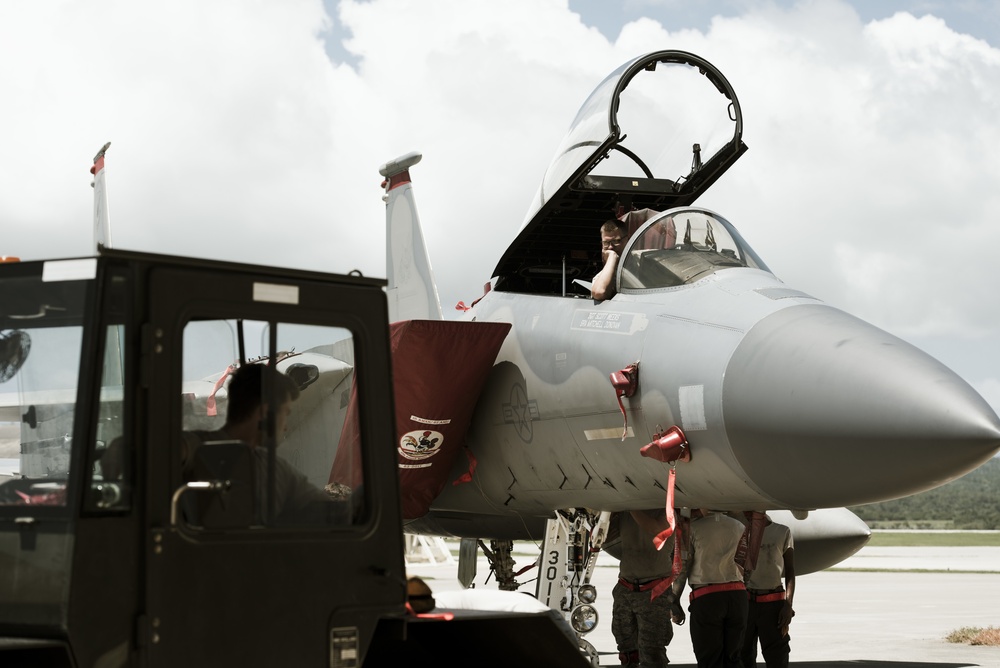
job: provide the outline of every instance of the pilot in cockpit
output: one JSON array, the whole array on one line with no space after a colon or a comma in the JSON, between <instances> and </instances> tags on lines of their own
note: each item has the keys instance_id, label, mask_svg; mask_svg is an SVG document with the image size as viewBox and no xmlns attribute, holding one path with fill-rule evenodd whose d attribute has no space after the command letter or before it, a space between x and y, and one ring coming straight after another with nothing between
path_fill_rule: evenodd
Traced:
<instances>
[{"instance_id":1,"label":"pilot in cockpit","mask_svg":"<svg viewBox=\"0 0 1000 668\"><path fill-rule=\"evenodd\" d=\"M592 297L596 300L602 300L609 299L616 294L615 277L619 259L629 237L629 233L625 224L615 218L604 223L600 229L603 267L593 280L591 288Z\"/></svg>"}]
</instances>

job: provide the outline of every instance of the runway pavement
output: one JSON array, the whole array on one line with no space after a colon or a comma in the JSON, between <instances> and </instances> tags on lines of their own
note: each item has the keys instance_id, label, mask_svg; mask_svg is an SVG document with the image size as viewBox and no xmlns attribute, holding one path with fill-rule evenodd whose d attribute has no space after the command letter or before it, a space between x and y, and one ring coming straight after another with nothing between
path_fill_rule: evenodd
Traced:
<instances>
[{"instance_id":1,"label":"runway pavement","mask_svg":"<svg viewBox=\"0 0 1000 668\"><path fill-rule=\"evenodd\" d=\"M795 600L796 615L791 628L791 663L804 668L1000 668L1000 648L947 643L945 636L962 627L1000 627L1000 547L926 548L866 548L834 569L798 578ZM601 654L601 666L618 666L617 652L610 628L611 589L617 577L617 560L602 554L592 580L598 590L599 626L586 637ZM424 577L435 591L458 589L457 564L409 564L408 574ZM675 668L691 668L695 663L687 627L677 627L667 654ZM526 543L515 548L516 570L536 558ZM476 587L496 588L495 581L484 582L489 568L484 558L480 558ZM530 570L519 578L523 583L535 577ZM527 584L520 590L533 593L533 584Z\"/></svg>"}]
</instances>

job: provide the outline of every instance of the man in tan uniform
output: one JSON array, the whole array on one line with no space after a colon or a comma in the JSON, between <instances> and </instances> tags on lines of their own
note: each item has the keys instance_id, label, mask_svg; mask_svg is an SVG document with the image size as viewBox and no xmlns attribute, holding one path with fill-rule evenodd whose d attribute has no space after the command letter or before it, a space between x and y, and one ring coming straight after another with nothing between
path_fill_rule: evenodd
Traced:
<instances>
[{"instance_id":1,"label":"man in tan uniform","mask_svg":"<svg viewBox=\"0 0 1000 668\"><path fill-rule=\"evenodd\" d=\"M742 572L735 559L745 528L742 522L718 511L695 509L687 532L689 542L682 572L676 584L678 593L682 592L685 581L691 585L689 612L691 641L699 668L742 668L741 655L747 616L747 598Z\"/></svg>"},{"instance_id":2,"label":"man in tan uniform","mask_svg":"<svg viewBox=\"0 0 1000 668\"><path fill-rule=\"evenodd\" d=\"M767 516L754 569L747 574L748 615L742 655L744 668L753 668L756 664L758 639L767 668L788 668L790 651L788 630L793 614L792 601L794 593L795 579L793 556L793 541L789 527L772 521Z\"/></svg>"}]
</instances>

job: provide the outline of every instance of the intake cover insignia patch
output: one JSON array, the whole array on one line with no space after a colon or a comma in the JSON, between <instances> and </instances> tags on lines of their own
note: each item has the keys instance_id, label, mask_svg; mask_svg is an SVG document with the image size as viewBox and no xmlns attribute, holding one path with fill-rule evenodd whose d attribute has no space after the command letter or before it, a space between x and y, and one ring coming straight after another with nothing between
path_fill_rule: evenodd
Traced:
<instances>
[{"instance_id":1,"label":"intake cover insignia patch","mask_svg":"<svg viewBox=\"0 0 1000 668\"><path fill-rule=\"evenodd\" d=\"M429 430L415 430L407 433L401 438L398 453L409 460L422 460L431 457L439 452L444 440L443 434L437 431Z\"/></svg>"}]
</instances>

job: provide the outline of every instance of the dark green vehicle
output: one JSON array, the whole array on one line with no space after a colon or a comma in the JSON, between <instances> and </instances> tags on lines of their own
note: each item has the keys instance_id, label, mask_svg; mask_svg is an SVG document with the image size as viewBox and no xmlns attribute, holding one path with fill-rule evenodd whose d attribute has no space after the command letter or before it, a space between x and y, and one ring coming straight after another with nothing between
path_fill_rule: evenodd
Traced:
<instances>
[{"instance_id":1,"label":"dark green vehicle","mask_svg":"<svg viewBox=\"0 0 1000 668\"><path fill-rule=\"evenodd\" d=\"M382 280L109 250L93 258L0 264L0 666L317 666L397 665L425 659L438 664L548 663L583 660L548 617L510 613L480 613L451 620L415 617L407 609L386 301ZM258 445L225 436L229 378L237 368L255 364L273 367L295 383L298 395L287 412L271 381L263 382ZM310 490L299 514L283 512L295 489ZM353 484L331 483L335 468Z\"/></svg>"}]
</instances>

